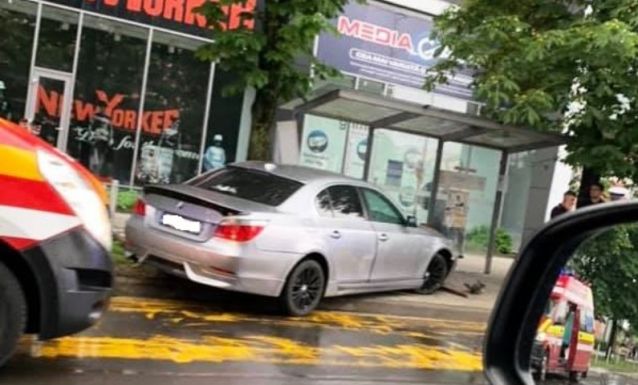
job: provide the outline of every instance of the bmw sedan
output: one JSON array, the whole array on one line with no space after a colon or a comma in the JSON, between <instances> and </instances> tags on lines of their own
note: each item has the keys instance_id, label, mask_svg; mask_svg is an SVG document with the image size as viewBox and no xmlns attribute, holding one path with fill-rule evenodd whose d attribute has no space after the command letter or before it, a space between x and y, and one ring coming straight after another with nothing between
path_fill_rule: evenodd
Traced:
<instances>
[{"instance_id":1,"label":"bmw sedan","mask_svg":"<svg viewBox=\"0 0 638 385\"><path fill-rule=\"evenodd\" d=\"M290 315L304 315L316 308L322 298L349 294L411 289L427 294L440 289L459 256L443 236L430 228L417 228L413 217L406 218L386 196L370 184L335 174L303 167L257 162L244 162L204 174L183 184L175 185L147 186L126 227L127 249L139 262L153 265L171 274L213 287L279 298L283 310Z\"/></svg>"}]
</instances>

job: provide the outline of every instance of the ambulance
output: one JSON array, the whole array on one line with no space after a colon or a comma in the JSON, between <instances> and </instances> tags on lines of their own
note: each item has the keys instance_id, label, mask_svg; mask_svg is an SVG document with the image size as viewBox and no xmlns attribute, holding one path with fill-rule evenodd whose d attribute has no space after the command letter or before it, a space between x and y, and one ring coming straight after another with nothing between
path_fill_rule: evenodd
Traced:
<instances>
[{"instance_id":1,"label":"ambulance","mask_svg":"<svg viewBox=\"0 0 638 385\"><path fill-rule=\"evenodd\" d=\"M552 292L544 315L540 323L533 349L532 358L532 368L538 380L545 380L548 374L559 374L568 375L572 381L587 377L594 348L594 330L595 324L593 295L590 287L570 274L561 274Z\"/></svg>"},{"instance_id":2,"label":"ambulance","mask_svg":"<svg viewBox=\"0 0 638 385\"><path fill-rule=\"evenodd\" d=\"M109 253L111 245L111 231L106 204L106 193L99 181L80 165L69 157L28 132L28 130L0 118L0 366L4 365L14 351L19 339L24 333L35 334L43 341L81 331L97 322L107 307L113 282L112 265Z\"/></svg>"}]
</instances>

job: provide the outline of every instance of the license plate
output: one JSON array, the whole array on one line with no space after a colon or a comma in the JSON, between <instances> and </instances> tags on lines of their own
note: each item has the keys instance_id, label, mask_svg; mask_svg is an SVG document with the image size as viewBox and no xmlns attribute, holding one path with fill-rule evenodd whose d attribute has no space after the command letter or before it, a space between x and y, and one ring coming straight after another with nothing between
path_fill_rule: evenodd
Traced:
<instances>
[{"instance_id":1,"label":"license plate","mask_svg":"<svg viewBox=\"0 0 638 385\"><path fill-rule=\"evenodd\" d=\"M202 225L200 222L187 219L179 215L173 214L164 214L161 218L161 224L175 229L181 231L197 234L201 232Z\"/></svg>"}]
</instances>

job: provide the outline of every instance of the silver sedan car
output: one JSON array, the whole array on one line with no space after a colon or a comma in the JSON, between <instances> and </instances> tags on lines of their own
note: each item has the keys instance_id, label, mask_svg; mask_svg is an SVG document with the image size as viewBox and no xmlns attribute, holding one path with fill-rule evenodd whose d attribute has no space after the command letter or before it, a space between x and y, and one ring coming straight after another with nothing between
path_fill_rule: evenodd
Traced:
<instances>
[{"instance_id":1,"label":"silver sedan car","mask_svg":"<svg viewBox=\"0 0 638 385\"><path fill-rule=\"evenodd\" d=\"M314 310L322 298L348 294L410 289L429 294L440 288L459 256L443 236L430 228L417 228L412 217L405 218L386 196L370 184L335 174L303 167L257 162L244 162L207 173L180 185L147 186L126 227L127 248L140 262L151 264L171 274L213 287L279 298L283 310L290 315L305 315Z\"/></svg>"}]
</instances>

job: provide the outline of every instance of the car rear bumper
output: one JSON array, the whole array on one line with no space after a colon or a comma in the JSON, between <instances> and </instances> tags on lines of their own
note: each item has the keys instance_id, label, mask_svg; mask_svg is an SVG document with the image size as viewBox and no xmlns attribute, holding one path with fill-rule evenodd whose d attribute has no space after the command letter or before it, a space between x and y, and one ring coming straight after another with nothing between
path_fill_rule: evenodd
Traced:
<instances>
[{"instance_id":1,"label":"car rear bumper","mask_svg":"<svg viewBox=\"0 0 638 385\"><path fill-rule=\"evenodd\" d=\"M23 251L23 255L34 271L40 294L40 316L39 335L41 339L51 339L81 331L95 324L101 317L108 305L113 282L113 271L110 255L87 231L80 227L40 243L36 246Z\"/></svg>"},{"instance_id":2,"label":"car rear bumper","mask_svg":"<svg viewBox=\"0 0 638 385\"><path fill-rule=\"evenodd\" d=\"M152 265L170 274L188 279L192 281L217 288L274 297L280 294L288 273L299 259L300 255L259 250L254 244L244 244L214 239L203 242L198 242L146 225L141 217L133 216L126 224L126 250L134 254L138 261Z\"/></svg>"}]
</instances>

